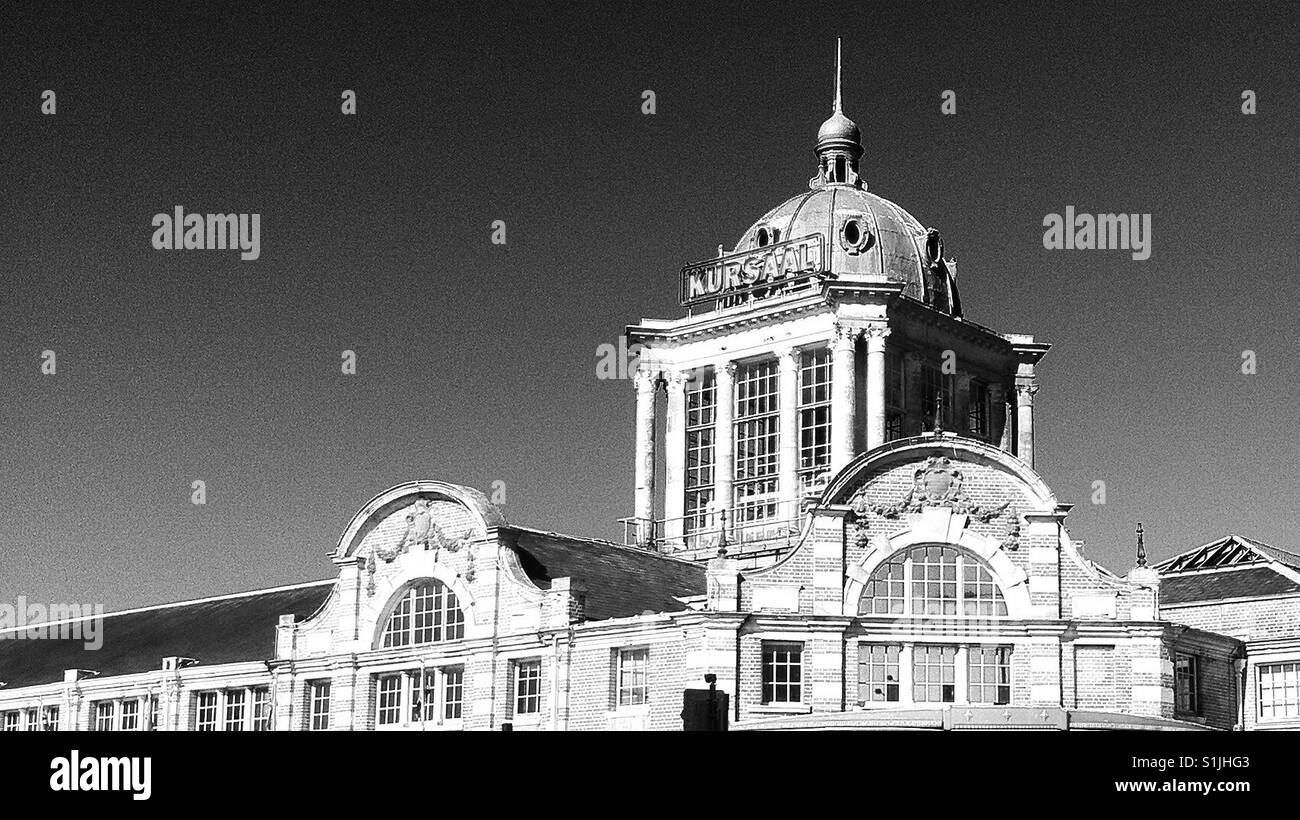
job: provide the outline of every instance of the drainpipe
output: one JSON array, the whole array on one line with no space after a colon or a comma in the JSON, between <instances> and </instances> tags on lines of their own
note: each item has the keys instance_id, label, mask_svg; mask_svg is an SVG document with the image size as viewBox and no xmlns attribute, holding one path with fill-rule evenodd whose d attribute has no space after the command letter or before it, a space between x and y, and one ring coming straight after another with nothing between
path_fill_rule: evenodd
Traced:
<instances>
[{"instance_id":1,"label":"drainpipe","mask_svg":"<svg viewBox=\"0 0 1300 820\"><path fill-rule=\"evenodd\" d=\"M1233 729L1239 731L1245 731L1244 716L1246 689L1246 678L1247 660L1244 656L1232 659L1233 667L1236 673L1235 680L1237 707L1237 724Z\"/></svg>"},{"instance_id":2,"label":"drainpipe","mask_svg":"<svg viewBox=\"0 0 1300 820\"><path fill-rule=\"evenodd\" d=\"M496 724L496 700L499 639L500 578L503 567L500 555L500 539L498 539L494 561L494 598L492 632L490 664L490 690L491 704L489 710L489 730L494 729Z\"/></svg>"},{"instance_id":3,"label":"drainpipe","mask_svg":"<svg viewBox=\"0 0 1300 820\"><path fill-rule=\"evenodd\" d=\"M564 716L562 729L568 732L570 695L573 646L575 637L574 628L570 626L567 631L566 637L565 680L562 703Z\"/></svg>"},{"instance_id":4,"label":"drainpipe","mask_svg":"<svg viewBox=\"0 0 1300 820\"><path fill-rule=\"evenodd\" d=\"M276 706L278 698L278 691L279 665L274 665L269 670L271 675L270 692L270 713L269 717L270 725L270 731L277 731L276 725L278 717Z\"/></svg>"},{"instance_id":5,"label":"drainpipe","mask_svg":"<svg viewBox=\"0 0 1300 820\"><path fill-rule=\"evenodd\" d=\"M558 635L553 633L543 642L552 648L552 688L551 718L550 722L552 731L558 731L559 689L559 667L560 669Z\"/></svg>"}]
</instances>

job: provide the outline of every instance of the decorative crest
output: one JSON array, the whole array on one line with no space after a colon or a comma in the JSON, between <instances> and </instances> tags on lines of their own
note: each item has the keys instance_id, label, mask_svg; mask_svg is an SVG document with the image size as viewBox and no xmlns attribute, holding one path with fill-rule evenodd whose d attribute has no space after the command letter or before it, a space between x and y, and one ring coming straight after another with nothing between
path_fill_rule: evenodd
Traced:
<instances>
[{"instance_id":1,"label":"decorative crest","mask_svg":"<svg viewBox=\"0 0 1300 820\"><path fill-rule=\"evenodd\" d=\"M920 512L925 506L950 506L954 513L967 515L982 523L987 523L1007 510L1010 504L1009 500L993 507L975 504L963 490L964 475L948 457L931 456L914 472L913 487L899 502L892 504L877 504L868 501L865 487L857 492L850 502L850 509L856 517L863 518L868 511L885 518L897 518L904 513Z\"/></svg>"}]
</instances>

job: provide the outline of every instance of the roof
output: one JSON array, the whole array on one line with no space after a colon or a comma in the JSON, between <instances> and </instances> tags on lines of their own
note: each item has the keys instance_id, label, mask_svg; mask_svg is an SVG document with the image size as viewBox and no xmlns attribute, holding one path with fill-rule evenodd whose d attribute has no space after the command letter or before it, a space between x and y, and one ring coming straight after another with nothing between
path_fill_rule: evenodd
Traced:
<instances>
[{"instance_id":1,"label":"roof","mask_svg":"<svg viewBox=\"0 0 1300 820\"><path fill-rule=\"evenodd\" d=\"M1170 576L1162 578L1160 586L1160 601L1162 606L1227 599L1276 595L1300 591L1300 584L1268 567L1254 567L1244 569Z\"/></svg>"},{"instance_id":2,"label":"roof","mask_svg":"<svg viewBox=\"0 0 1300 820\"><path fill-rule=\"evenodd\" d=\"M1163 574L1175 572L1221 568L1246 564L1275 561L1293 569L1300 570L1300 554L1233 534L1180 554L1157 564L1155 568Z\"/></svg>"},{"instance_id":3,"label":"roof","mask_svg":"<svg viewBox=\"0 0 1300 820\"><path fill-rule=\"evenodd\" d=\"M570 576L585 589L585 619L590 621L688 609L678 598L702 595L706 593L706 571L702 565L638 548L617 545L609 542L576 538L521 528L511 528L510 542L530 580L545 590L555 578Z\"/></svg>"},{"instance_id":4,"label":"roof","mask_svg":"<svg viewBox=\"0 0 1300 820\"><path fill-rule=\"evenodd\" d=\"M193 658L203 665L273 659L275 651L276 627L280 615L293 614L298 620L312 614L326 601L334 585L334 579L298 585L103 614L97 633L67 628L58 631L67 637L58 640L14 638L15 630L0 631L0 679L11 688L61 682L67 669L90 669L106 677L162 669L162 658L173 656ZM97 650L86 647L100 637L103 643ZM80 627L87 619L62 622Z\"/></svg>"},{"instance_id":5,"label":"roof","mask_svg":"<svg viewBox=\"0 0 1300 820\"><path fill-rule=\"evenodd\" d=\"M1162 605L1267 596L1300 592L1300 579L1294 570L1300 570L1300 555L1237 535L1229 535L1165 560L1155 566L1161 577L1160 596Z\"/></svg>"},{"instance_id":6,"label":"roof","mask_svg":"<svg viewBox=\"0 0 1300 820\"><path fill-rule=\"evenodd\" d=\"M763 246L760 229L776 230L778 241L798 239L811 235L821 235L827 255L827 269L843 277L878 283L896 283L904 285L903 293L919 300L924 298L926 261L923 255L928 232L914 217L898 205L871 192L852 185L836 184L800 192L766 213L747 230L735 247L734 252L751 251ZM845 220L857 219L865 236L869 236L866 247L852 252L842 244L840 234Z\"/></svg>"}]
</instances>

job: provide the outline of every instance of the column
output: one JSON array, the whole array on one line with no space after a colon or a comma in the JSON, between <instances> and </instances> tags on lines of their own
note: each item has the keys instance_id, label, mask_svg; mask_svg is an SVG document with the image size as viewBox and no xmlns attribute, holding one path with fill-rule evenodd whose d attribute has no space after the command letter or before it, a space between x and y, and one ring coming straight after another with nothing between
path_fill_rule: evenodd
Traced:
<instances>
[{"instance_id":1,"label":"column","mask_svg":"<svg viewBox=\"0 0 1300 820\"><path fill-rule=\"evenodd\" d=\"M653 538L654 452L654 435L656 378L646 370L638 369L634 377L637 394L636 419L636 449L634 515L637 520L637 543L646 543Z\"/></svg>"},{"instance_id":2,"label":"column","mask_svg":"<svg viewBox=\"0 0 1300 820\"><path fill-rule=\"evenodd\" d=\"M799 448L798 373L800 354L797 348L787 348L776 352L779 368L779 435L780 441L779 484L782 501L780 514L786 521L793 521L798 517L799 494L798 468L799 464Z\"/></svg>"},{"instance_id":3,"label":"column","mask_svg":"<svg viewBox=\"0 0 1300 820\"><path fill-rule=\"evenodd\" d=\"M854 431L856 423L854 349L855 339L861 333L859 329L837 324L835 337L832 348L832 402L831 421L832 425L831 468L832 475L838 474L854 456Z\"/></svg>"},{"instance_id":4,"label":"column","mask_svg":"<svg viewBox=\"0 0 1300 820\"><path fill-rule=\"evenodd\" d=\"M676 547L683 534L684 494L686 463L686 427L685 374L679 371L669 372L666 380L667 392L665 474L665 499L664 503L665 529L664 537Z\"/></svg>"},{"instance_id":5,"label":"column","mask_svg":"<svg viewBox=\"0 0 1300 820\"><path fill-rule=\"evenodd\" d=\"M726 510L729 526L732 503L733 461L733 408L734 401L733 390L736 365L730 362L720 362L715 367L715 445L714 450L715 478L714 507L716 514ZM723 524L720 517L714 517L713 524L715 529Z\"/></svg>"},{"instance_id":6,"label":"column","mask_svg":"<svg viewBox=\"0 0 1300 820\"><path fill-rule=\"evenodd\" d=\"M891 333L886 323L873 323L865 330L867 353L867 394L866 398L867 430L866 448L870 450L883 444L885 440L886 374L885 339Z\"/></svg>"},{"instance_id":7,"label":"column","mask_svg":"<svg viewBox=\"0 0 1300 820\"><path fill-rule=\"evenodd\" d=\"M958 646L955 656L954 663L954 704L969 704L969 655L970 647L964 644Z\"/></svg>"},{"instance_id":8,"label":"column","mask_svg":"<svg viewBox=\"0 0 1300 820\"><path fill-rule=\"evenodd\" d=\"M914 642L905 642L901 644L899 655L899 674L900 704L914 704L913 682Z\"/></svg>"},{"instance_id":9,"label":"column","mask_svg":"<svg viewBox=\"0 0 1300 820\"><path fill-rule=\"evenodd\" d=\"M1017 431L1017 446L1016 455L1032 468L1034 464L1033 447L1034 443L1033 426L1033 397L1038 389L1038 385L1030 381L1018 381L1016 385L1017 409L1016 423Z\"/></svg>"}]
</instances>

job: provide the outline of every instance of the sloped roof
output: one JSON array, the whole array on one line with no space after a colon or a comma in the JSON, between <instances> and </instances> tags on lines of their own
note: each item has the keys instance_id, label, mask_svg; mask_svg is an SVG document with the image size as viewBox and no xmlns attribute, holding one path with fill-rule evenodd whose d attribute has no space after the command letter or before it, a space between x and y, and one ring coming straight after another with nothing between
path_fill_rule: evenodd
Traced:
<instances>
[{"instance_id":1,"label":"sloped roof","mask_svg":"<svg viewBox=\"0 0 1300 820\"><path fill-rule=\"evenodd\" d=\"M637 548L617 545L609 542L576 538L521 528L511 528L509 540L530 580L543 589L549 588L552 579L569 576L586 589L585 620L601 620L639 615L647 611L658 612L681 611L687 608L675 598L703 595L706 591L705 569L702 565Z\"/></svg>"},{"instance_id":2,"label":"sloped roof","mask_svg":"<svg viewBox=\"0 0 1300 820\"><path fill-rule=\"evenodd\" d=\"M300 620L313 613L326 601L335 583L331 580L105 614L99 628L103 646L96 650L86 648L86 633L60 640L13 638L15 630L0 631L0 677L10 688L60 682L68 669L94 670L104 677L161 669L164 656L192 657L204 665L272 659L275 653L276 627L280 615L292 614ZM59 634L78 635L66 629Z\"/></svg>"},{"instance_id":3,"label":"sloped roof","mask_svg":"<svg viewBox=\"0 0 1300 820\"><path fill-rule=\"evenodd\" d=\"M1237 535L1229 535L1165 560L1154 567L1161 575L1160 599L1163 605L1286 594L1300 591L1300 583L1290 570L1300 570L1300 555Z\"/></svg>"},{"instance_id":4,"label":"sloped roof","mask_svg":"<svg viewBox=\"0 0 1300 820\"><path fill-rule=\"evenodd\" d=\"M1162 606L1205 601L1284 594L1300 591L1300 584L1266 566L1234 570L1188 574L1177 574L1162 578L1160 586L1160 601Z\"/></svg>"},{"instance_id":5,"label":"sloped roof","mask_svg":"<svg viewBox=\"0 0 1300 820\"><path fill-rule=\"evenodd\" d=\"M291 614L300 621L318 610L332 593L334 579L305 584L103 614L100 630L103 645L96 650L86 648L88 633L65 631L63 640L14 638L14 630L0 631L0 680L13 688L60 682L68 669L90 669L105 677L160 670L164 656L191 657L206 665L273 659L277 624L280 615ZM597 620L687 609L677 598L702 595L705 591L705 567L636 548L518 528L503 531L530 579L545 590L556 577L571 577L586 589L586 620Z\"/></svg>"},{"instance_id":6,"label":"sloped roof","mask_svg":"<svg viewBox=\"0 0 1300 820\"><path fill-rule=\"evenodd\" d=\"M1229 535L1163 561L1154 567L1163 575L1170 573L1221 568L1274 561L1293 569L1300 569L1300 554L1237 535Z\"/></svg>"}]
</instances>

